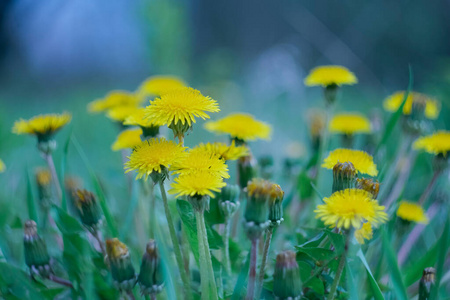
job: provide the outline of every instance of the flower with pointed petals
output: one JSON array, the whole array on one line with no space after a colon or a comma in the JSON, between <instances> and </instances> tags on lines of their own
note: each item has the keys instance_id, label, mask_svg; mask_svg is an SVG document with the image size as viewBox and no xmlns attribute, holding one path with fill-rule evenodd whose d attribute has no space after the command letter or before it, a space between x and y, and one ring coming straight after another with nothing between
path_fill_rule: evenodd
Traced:
<instances>
[{"instance_id":1,"label":"flower with pointed petals","mask_svg":"<svg viewBox=\"0 0 450 300\"><path fill-rule=\"evenodd\" d=\"M141 85L138 90L138 94L144 96L150 95L150 96L154 95L159 96L171 90L186 87L186 85L184 81L174 76L164 76L158 75L160 76L153 76L146 79Z\"/></svg>"},{"instance_id":2,"label":"flower with pointed petals","mask_svg":"<svg viewBox=\"0 0 450 300\"><path fill-rule=\"evenodd\" d=\"M39 115L32 118L28 120L21 119L15 122L13 127L12 132L19 135L24 134L36 135L40 139L46 140L52 137L54 133L61 129L64 126L71 121L71 115L67 112L60 114L53 114Z\"/></svg>"},{"instance_id":3,"label":"flower with pointed petals","mask_svg":"<svg viewBox=\"0 0 450 300\"><path fill-rule=\"evenodd\" d=\"M118 151L124 149L131 149L135 147L140 144L142 143L141 138L142 132L143 132L141 128L134 128L130 129L127 129L120 132L115 141L110 148L114 151Z\"/></svg>"},{"instance_id":4,"label":"flower with pointed petals","mask_svg":"<svg viewBox=\"0 0 450 300\"><path fill-rule=\"evenodd\" d=\"M194 172L183 173L178 176L171 185L172 189L168 191L171 194L177 194L177 197L182 196L190 196L190 197L207 195L214 199L215 195L214 192L220 192L222 187L226 186L226 184L221 177L213 173L205 171L192 171Z\"/></svg>"},{"instance_id":5,"label":"flower with pointed petals","mask_svg":"<svg viewBox=\"0 0 450 300\"><path fill-rule=\"evenodd\" d=\"M224 178L229 178L230 176L228 173L228 167L223 159L220 159L218 155L212 154L207 150L200 148L194 148L196 149L191 149L187 155L178 161L173 164L170 169L176 174L193 172L200 171L209 172L217 176Z\"/></svg>"},{"instance_id":6,"label":"flower with pointed petals","mask_svg":"<svg viewBox=\"0 0 450 300\"><path fill-rule=\"evenodd\" d=\"M211 155L216 155L220 158L226 160L224 161L231 160L236 160L242 157L249 155L249 149L245 146L236 146L233 140L230 146L224 143L217 142L204 144L202 143L192 149L197 150L203 151L213 154Z\"/></svg>"},{"instance_id":7,"label":"flower with pointed petals","mask_svg":"<svg viewBox=\"0 0 450 300\"><path fill-rule=\"evenodd\" d=\"M397 216L405 220L418 223L428 224L429 221L422 207L419 205L415 203L406 201L401 201L397 211Z\"/></svg>"},{"instance_id":8,"label":"flower with pointed petals","mask_svg":"<svg viewBox=\"0 0 450 300\"><path fill-rule=\"evenodd\" d=\"M441 130L434 133L434 134L418 138L413 144L413 148L417 150L424 150L427 152L436 155L443 154L445 157L450 150L450 131Z\"/></svg>"},{"instance_id":9,"label":"flower with pointed petals","mask_svg":"<svg viewBox=\"0 0 450 300\"><path fill-rule=\"evenodd\" d=\"M361 228L355 231L354 235L356 239L359 244L364 244L365 242L365 240L369 240L372 239L373 235L373 230L371 224L368 222L367 222L363 224Z\"/></svg>"},{"instance_id":10,"label":"flower with pointed petals","mask_svg":"<svg viewBox=\"0 0 450 300\"><path fill-rule=\"evenodd\" d=\"M315 68L311 70L309 74L304 81L305 85L309 86L313 86L346 85L352 85L358 83L356 76L350 71L346 68L342 66L332 65L327 66L320 66Z\"/></svg>"},{"instance_id":11,"label":"flower with pointed petals","mask_svg":"<svg viewBox=\"0 0 450 300\"><path fill-rule=\"evenodd\" d=\"M435 119L439 116L440 110L440 106L439 102L423 94L415 92L410 92L403 108L403 114L410 115L412 111L413 103L420 101L425 103L425 109L424 113L426 118L431 119ZM385 99L383 103L384 109L390 112L394 112L398 110L404 99L405 91L398 91L393 94Z\"/></svg>"},{"instance_id":12,"label":"flower with pointed petals","mask_svg":"<svg viewBox=\"0 0 450 300\"><path fill-rule=\"evenodd\" d=\"M351 162L356 169L357 172L370 175L371 176L376 176L378 173L377 166L373 161L373 157L364 151L348 149L337 149L331 152L330 152L329 156L325 158L322 167L329 169L334 169L332 168L338 163Z\"/></svg>"},{"instance_id":13,"label":"flower with pointed petals","mask_svg":"<svg viewBox=\"0 0 450 300\"><path fill-rule=\"evenodd\" d=\"M316 217L322 220L326 226L349 229L351 226L356 229L360 229L364 222L369 222L375 227L387 221L388 217L384 210L384 206L380 206L370 193L366 191L358 189L346 189L346 190L335 192L328 198L323 198L325 204L316 206L318 207L314 212L316 213Z\"/></svg>"},{"instance_id":14,"label":"flower with pointed petals","mask_svg":"<svg viewBox=\"0 0 450 300\"><path fill-rule=\"evenodd\" d=\"M343 113L335 115L330 121L329 128L330 132L334 133L351 135L361 133L371 133L371 128L370 121L364 115L357 113Z\"/></svg>"},{"instance_id":15,"label":"flower with pointed petals","mask_svg":"<svg viewBox=\"0 0 450 300\"><path fill-rule=\"evenodd\" d=\"M88 111L92 113L97 113L110 110L110 109L121 106L132 106L136 107L140 105L144 100L135 96L137 95L126 91L116 90L109 93L106 97L102 99L98 99L89 103L88 106Z\"/></svg>"}]
</instances>

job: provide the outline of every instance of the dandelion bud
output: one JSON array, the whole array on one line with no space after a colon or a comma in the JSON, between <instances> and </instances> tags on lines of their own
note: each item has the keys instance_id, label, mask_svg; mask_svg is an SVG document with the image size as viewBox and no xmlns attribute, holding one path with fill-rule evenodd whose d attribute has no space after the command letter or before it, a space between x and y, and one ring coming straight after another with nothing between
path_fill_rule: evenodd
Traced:
<instances>
[{"instance_id":1,"label":"dandelion bud","mask_svg":"<svg viewBox=\"0 0 450 300\"><path fill-rule=\"evenodd\" d=\"M259 158L260 173L262 178L266 179L270 179L272 177L273 173L273 168L274 170L273 164L274 164L272 156L267 155Z\"/></svg>"},{"instance_id":2,"label":"dandelion bud","mask_svg":"<svg viewBox=\"0 0 450 300\"><path fill-rule=\"evenodd\" d=\"M351 162L347 162L341 163L338 162L333 168L333 182L332 193L350 188L354 188L355 183L355 179L357 175L357 172L354 166Z\"/></svg>"},{"instance_id":3,"label":"dandelion bud","mask_svg":"<svg viewBox=\"0 0 450 300\"><path fill-rule=\"evenodd\" d=\"M76 190L74 197L75 197L75 203L78 210L79 217L84 225L93 228L99 225L102 216L101 211L98 205L97 200L93 193L86 190Z\"/></svg>"},{"instance_id":4,"label":"dandelion bud","mask_svg":"<svg viewBox=\"0 0 450 300\"><path fill-rule=\"evenodd\" d=\"M272 184L270 191L268 203L269 209L269 220L271 221L271 225L276 226L280 225L283 220L283 210L282 203L284 196L284 192L278 184Z\"/></svg>"},{"instance_id":5,"label":"dandelion bud","mask_svg":"<svg viewBox=\"0 0 450 300\"><path fill-rule=\"evenodd\" d=\"M44 168L41 168L37 169L35 174L37 186L38 186L38 193L41 206L46 209L50 206L52 197L51 177L51 173L48 169Z\"/></svg>"},{"instance_id":6,"label":"dandelion bud","mask_svg":"<svg viewBox=\"0 0 450 300\"><path fill-rule=\"evenodd\" d=\"M52 272L50 265L50 257L48 253L46 244L44 240L38 235L36 222L32 220L28 220L25 224L24 229L24 247L25 261L28 267L30 268L32 275L40 275L43 277L48 277Z\"/></svg>"},{"instance_id":7,"label":"dandelion bud","mask_svg":"<svg viewBox=\"0 0 450 300\"><path fill-rule=\"evenodd\" d=\"M222 213L226 218L230 217L236 212L240 205L239 198L240 189L238 185L233 185L227 184L226 186L222 188L219 200L219 206Z\"/></svg>"},{"instance_id":8,"label":"dandelion bud","mask_svg":"<svg viewBox=\"0 0 450 300\"><path fill-rule=\"evenodd\" d=\"M244 226L248 236L251 239L257 239L265 229L269 226L270 222L268 219L268 207L267 202L271 187L269 182L259 178L257 178L249 182L247 186L247 192L248 196L244 215L245 221Z\"/></svg>"},{"instance_id":9,"label":"dandelion bud","mask_svg":"<svg viewBox=\"0 0 450 300\"><path fill-rule=\"evenodd\" d=\"M143 295L156 294L162 291L164 286L164 282L162 266L156 242L154 240L150 240L147 244L146 251L143 256L140 269L140 272L137 280L141 288L141 292Z\"/></svg>"},{"instance_id":10,"label":"dandelion bud","mask_svg":"<svg viewBox=\"0 0 450 300\"><path fill-rule=\"evenodd\" d=\"M242 189L244 189L247 185L247 183L255 177L257 173L257 165L256 161L251 154L250 155L243 157L238 160L238 174L239 184Z\"/></svg>"},{"instance_id":11,"label":"dandelion bud","mask_svg":"<svg viewBox=\"0 0 450 300\"><path fill-rule=\"evenodd\" d=\"M422 278L421 279L419 285L419 300L429 300L433 286L435 285L435 274L436 272L434 268L430 267L424 269Z\"/></svg>"},{"instance_id":12,"label":"dandelion bud","mask_svg":"<svg viewBox=\"0 0 450 300\"><path fill-rule=\"evenodd\" d=\"M134 268L132 265L129 252L127 246L121 242L116 238L112 239L106 240L106 244L107 258L110 264L112 277L114 281L114 285L120 290L131 290L134 286L136 282L136 276Z\"/></svg>"},{"instance_id":13,"label":"dandelion bud","mask_svg":"<svg viewBox=\"0 0 450 300\"><path fill-rule=\"evenodd\" d=\"M378 195L379 191L379 182L370 178L362 178L360 179L356 179L356 187L357 189L361 189L369 192L372 194L374 199L376 199Z\"/></svg>"},{"instance_id":14,"label":"dandelion bud","mask_svg":"<svg viewBox=\"0 0 450 300\"><path fill-rule=\"evenodd\" d=\"M188 131L192 131L192 126L186 122L183 124L180 119L179 121L175 123L172 121L170 125L168 126L173 132L175 138L183 138Z\"/></svg>"},{"instance_id":15,"label":"dandelion bud","mask_svg":"<svg viewBox=\"0 0 450 300\"><path fill-rule=\"evenodd\" d=\"M274 274L273 291L276 299L283 300L288 300L300 299L301 291L301 285L299 268L298 264L296 260L296 256L295 252L291 251L286 251L277 255L275 269Z\"/></svg>"}]
</instances>

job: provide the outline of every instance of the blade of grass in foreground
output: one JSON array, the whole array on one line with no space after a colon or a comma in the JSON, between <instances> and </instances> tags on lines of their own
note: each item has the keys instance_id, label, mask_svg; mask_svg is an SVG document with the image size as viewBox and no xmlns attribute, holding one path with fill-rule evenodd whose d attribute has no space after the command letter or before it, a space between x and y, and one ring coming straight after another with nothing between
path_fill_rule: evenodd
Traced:
<instances>
[{"instance_id":1,"label":"blade of grass in foreground","mask_svg":"<svg viewBox=\"0 0 450 300\"><path fill-rule=\"evenodd\" d=\"M67 211L67 203L66 194L64 190L65 174L66 170L67 162L68 151L72 134L72 130L71 130L65 143L61 161L60 182L63 186L61 187L62 193L61 207L66 213Z\"/></svg>"},{"instance_id":2,"label":"blade of grass in foreground","mask_svg":"<svg viewBox=\"0 0 450 300\"><path fill-rule=\"evenodd\" d=\"M27 203L29 219L34 221L39 225L40 225L39 220L39 216L36 207L36 203L35 198L33 192L30 175L28 169L25 170L25 171L27 183Z\"/></svg>"},{"instance_id":3,"label":"blade of grass in foreground","mask_svg":"<svg viewBox=\"0 0 450 300\"><path fill-rule=\"evenodd\" d=\"M446 221L443 233L439 241L439 245L436 270L436 279L434 287L431 292L431 296L430 298L431 300L438 299L438 295L440 282L441 281L444 269L444 266L449 246L449 239L448 239L450 227L450 219L448 216Z\"/></svg>"},{"instance_id":4,"label":"blade of grass in foreground","mask_svg":"<svg viewBox=\"0 0 450 300\"><path fill-rule=\"evenodd\" d=\"M379 287L377 282L374 277L372 273L365 257L361 249L360 249L357 254L366 269L367 273L367 278L368 276L370 286L375 300L384 300L383 294L382 293Z\"/></svg>"},{"instance_id":5,"label":"blade of grass in foreground","mask_svg":"<svg viewBox=\"0 0 450 300\"><path fill-rule=\"evenodd\" d=\"M117 237L118 235L118 231L115 224L106 202L106 198L95 173L88 160L86 155L81 146L73 134L71 140L89 172L97 195L98 196L100 205L104 214L107 225L110 232L112 236Z\"/></svg>"}]
</instances>

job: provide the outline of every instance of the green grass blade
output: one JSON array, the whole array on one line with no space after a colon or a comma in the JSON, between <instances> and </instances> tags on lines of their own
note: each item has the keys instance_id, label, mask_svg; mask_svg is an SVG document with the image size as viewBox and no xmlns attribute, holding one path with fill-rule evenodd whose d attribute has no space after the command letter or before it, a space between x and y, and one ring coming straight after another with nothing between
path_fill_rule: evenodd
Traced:
<instances>
[{"instance_id":1,"label":"green grass blade","mask_svg":"<svg viewBox=\"0 0 450 300\"><path fill-rule=\"evenodd\" d=\"M71 130L65 143L62 156L61 163L60 180L61 178L60 184L61 182L62 197L61 206L64 211L67 212L67 200L65 191L64 186L65 178L65 174L67 165L67 161L68 151L72 134L72 130Z\"/></svg>"},{"instance_id":2,"label":"green grass blade","mask_svg":"<svg viewBox=\"0 0 450 300\"><path fill-rule=\"evenodd\" d=\"M366 269L367 275L374 299L377 300L384 300L384 298L380 288L372 273L370 268L364 255L361 249L360 249L357 254L357 255L363 264Z\"/></svg>"},{"instance_id":3,"label":"green grass blade","mask_svg":"<svg viewBox=\"0 0 450 300\"><path fill-rule=\"evenodd\" d=\"M447 215L447 219L443 233L439 241L439 245L436 270L436 279L434 287L431 292L431 296L430 298L431 300L438 299L438 295L440 283L443 274L445 261L446 259L447 253L449 249L449 237L450 223L450 219Z\"/></svg>"},{"instance_id":4,"label":"green grass blade","mask_svg":"<svg viewBox=\"0 0 450 300\"><path fill-rule=\"evenodd\" d=\"M138 189L137 184L136 186L137 181L133 181L133 184L131 198L130 204L128 205L128 209L123 226L120 230L119 237L120 240L124 240L125 237L129 231L130 227L131 226L133 222L133 218L137 207L140 200L138 195Z\"/></svg>"},{"instance_id":5,"label":"green grass blade","mask_svg":"<svg viewBox=\"0 0 450 300\"><path fill-rule=\"evenodd\" d=\"M426 254L416 261L409 267L404 269L403 272L405 274L403 280L406 286L408 287L418 281L422 276L423 270L428 267L435 265L438 254L440 240L438 240L427 252Z\"/></svg>"},{"instance_id":6,"label":"green grass blade","mask_svg":"<svg viewBox=\"0 0 450 300\"><path fill-rule=\"evenodd\" d=\"M36 202L34 194L29 171L26 169L25 171L27 183L27 195L26 200L27 198L28 215L30 220L34 220L38 225L40 225L39 220L39 215L36 206Z\"/></svg>"}]
</instances>

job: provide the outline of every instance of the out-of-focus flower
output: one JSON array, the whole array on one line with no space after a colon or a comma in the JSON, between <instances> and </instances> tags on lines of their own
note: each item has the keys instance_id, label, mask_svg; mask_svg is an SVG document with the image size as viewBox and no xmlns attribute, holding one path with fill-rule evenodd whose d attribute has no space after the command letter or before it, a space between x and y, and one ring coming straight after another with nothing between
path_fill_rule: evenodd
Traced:
<instances>
[{"instance_id":1,"label":"out-of-focus flower","mask_svg":"<svg viewBox=\"0 0 450 300\"><path fill-rule=\"evenodd\" d=\"M176 162L174 162L170 168L176 174L185 174L198 171L207 172L220 177L225 178L229 178L230 176L228 173L228 167L223 159L220 159L218 155L211 154L207 149L197 148L195 149L191 149L188 154Z\"/></svg>"},{"instance_id":2,"label":"out-of-focus flower","mask_svg":"<svg viewBox=\"0 0 450 300\"><path fill-rule=\"evenodd\" d=\"M129 116L133 114L140 109L139 108L138 106L118 106L113 108L112 108L107 111L107 117L114 121L116 121L120 123L123 123Z\"/></svg>"},{"instance_id":3,"label":"out-of-focus flower","mask_svg":"<svg viewBox=\"0 0 450 300\"><path fill-rule=\"evenodd\" d=\"M100 223L102 215L101 211L96 198L93 193L86 190L77 190L74 195L75 205L77 207L79 216L83 224L91 228L95 228Z\"/></svg>"},{"instance_id":4,"label":"out-of-focus flower","mask_svg":"<svg viewBox=\"0 0 450 300\"><path fill-rule=\"evenodd\" d=\"M276 258L275 271L274 270L273 292L277 299L299 299L301 295L302 290L299 267L296 258L296 253L292 251L285 251L278 254Z\"/></svg>"},{"instance_id":5,"label":"out-of-focus flower","mask_svg":"<svg viewBox=\"0 0 450 300\"><path fill-rule=\"evenodd\" d=\"M6 170L6 166L2 160L0 158L0 173L2 173Z\"/></svg>"},{"instance_id":6,"label":"out-of-focus flower","mask_svg":"<svg viewBox=\"0 0 450 300\"><path fill-rule=\"evenodd\" d=\"M138 280L141 290L143 295L153 294L157 294L163 290L164 284L164 280L163 269L156 242L155 240L150 240L146 246L146 250L142 258Z\"/></svg>"},{"instance_id":7,"label":"out-of-focus flower","mask_svg":"<svg viewBox=\"0 0 450 300\"><path fill-rule=\"evenodd\" d=\"M332 169L339 161L340 163L347 162L351 162L356 169L360 173L367 174L371 176L376 176L378 173L377 166L373 161L373 157L363 151L357 150L345 149L337 149L331 152L324 160L322 167L329 169Z\"/></svg>"},{"instance_id":8,"label":"out-of-focus flower","mask_svg":"<svg viewBox=\"0 0 450 300\"><path fill-rule=\"evenodd\" d=\"M206 195L214 198L215 196L213 192L219 192L222 187L226 186L226 184L221 177L216 174L206 171L193 171L184 174L180 174L177 178L174 179L174 183L171 184L172 189L169 190L169 194L176 194L177 197L182 196L188 196L192 197L199 196L204 196Z\"/></svg>"},{"instance_id":9,"label":"out-of-focus flower","mask_svg":"<svg viewBox=\"0 0 450 300\"><path fill-rule=\"evenodd\" d=\"M322 220L326 226L349 229L351 226L356 229L360 229L364 222L369 222L374 226L384 223L388 220L388 216L384 211L384 206L380 206L370 193L366 191L358 189L346 189L346 190L335 192L328 198L323 198L325 204L316 206L318 207L314 212L316 213L316 217Z\"/></svg>"},{"instance_id":10,"label":"out-of-focus flower","mask_svg":"<svg viewBox=\"0 0 450 300\"><path fill-rule=\"evenodd\" d=\"M356 180L356 188L365 190L371 193L374 199L376 199L378 195L379 191L379 182L370 178L359 178L357 179Z\"/></svg>"},{"instance_id":11,"label":"out-of-focus flower","mask_svg":"<svg viewBox=\"0 0 450 300\"><path fill-rule=\"evenodd\" d=\"M98 99L89 103L88 106L88 111L92 113L97 113L107 111L113 108L123 106L127 106L136 107L140 105L144 100L132 93L124 91L116 90L108 93L106 97L102 99Z\"/></svg>"},{"instance_id":12,"label":"out-of-focus flower","mask_svg":"<svg viewBox=\"0 0 450 300\"><path fill-rule=\"evenodd\" d=\"M426 136L418 138L413 144L413 148L419 150L423 150L434 155L443 154L445 157L450 150L450 131L445 131L441 130L443 131L438 131L431 135Z\"/></svg>"},{"instance_id":13,"label":"out-of-focus flower","mask_svg":"<svg viewBox=\"0 0 450 300\"><path fill-rule=\"evenodd\" d=\"M319 86L339 85L352 85L357 83L358 81L355 75L350 71L346 68L342 66L332 65L327 66L320 66L312 69L304 81L305 85L310 86L314 86L321 85Z\"/></svg>"},{"instance_id":14,"label":"out-of-focus flower","mask_svg":"<svg viewBox=\"0 0 450 300\"><path fill-rule=\"evenodd\" d=\"M429 221L422 207L419 205L415 203L406 201L401 201L397 211L397 216L405 220L418 223L428 224Z\"/></svg>"},{"instance_id":15,"label":"out-of-focus flower","mask_svg":"<svg viewBox=\"0 0 450 300\"><path fill-rule=\"evenodd\" d=\"M355 231L354 235L356 239L359 244L364 244L365 242L365 240L369 240L372 239L373 235L373 231L372 227L370 223L367 222L363 224L361 228Z\"/></svg>"},{"instance_id":16,"label":"out-of-focus flower","mask_svg":"<svg viewBox=\"0 0 450 300\"><path fill-rule=\"evenodd\" d=\"M153 76L146 79L141 85L138 90L138 94L142 96L160 96L165 93L172 90L180 88L186 87L186 83L178 77L172 76L165 76L160 75L156 76Z\"/></svg>"},{"instance_id":17,"label":"out-of-focus flower","mask_svg":"<svg viewBox=\"0 0 450 300\"><path fill-rule=\"evenodd\" d=\"M407 115L411 114L414 101L415 102L424 102L425 106L424 114L426 118L431 119L437 119L439 115L440 111L440 103L437 101L423 94L415 92L410 92L403 108L403 114ZM405 91L399 91L384 99L383 105L384 109L388 111L393 112L397 111L404 99Z\"/></svg>"},{"instance_id":18,"label":"out-of-focus flower","mask_svg":"<svg viewBox=\"0 0 450 300\"><path fill-rule=\"evenodd\" d=\"M329 127L330 132L334 133L351 135L361 133L371 133L371 127L369 119L363 115L358 113L342 113L336 115L330 120Z\"/></svg>"},{"instance_id":19,"label":"out-of-focus flower","mask_svg":"<svg viewBox=\"0 0 450 300\"><path fill-rule=\"evenodd\" d=\"M39 115L32 118L28 120L21 119L15 122L13 127L12 132L19 135L24 134L36 135L38 138L38 140L47 141L52 138L54 133L61 129L64 126L71 121L71 115L66 112L61 114L53 114Z\"/></svg>"},{"instance_id":20,"label":"out-of-focus flower","mask_svg":"<svg viewBox=\"0 0 450 300\"><path fill-rule=\"evenodd\" d=\"M204 144L202 143L192 149L192 151L197 151L197 149L200 151L204 151L209 153L213 155L217 155L220 158L226 161L231 160L236 160L242 157L249 155L249 150L245 145L240 146L236 146L234 141L232 141L231 145L226 145L228 144L218 142L212 143L208 143Z\"/></svg>"},{"instance_id":21,"label":"out-of-focus flower","mask_svg":"<svg viewBox=\"0 0 450 300\"><path fill-rule=\"evenodd\" d=\"M36 222L32 220L25 221L24 232L24 247L25 261L27 265L30 269L32 275L39 275L44 277L48 277L52 272L50 264L50 257L48 253L47 247L44 239L41 238L37 231L37 226Z\"/></svg>"},{"instance_id":22,"label":"out-of-focus flower","mask_svg":"<svg viewBox=\"0 0 450 300\"><path fill-rule=\"evenodd\" d=\"M229 134L233 138L238 139L244 141L252 141L258 139L262 139L269 140L271 133L272 129L268 124L261 121L255 119L252 115L243 113L234 113L216 121L210 121L205 123L204 127L209 131L219 134Z\"/></svg>"},{"instance_id":23,"label":"out-of-focus flower","mask_svg":"<svg viewBox=\"0 0 450 300\"><path fill-rule=\"evenodd\" d=\"M141 136L143 132L141 128L134 128L130 129L127 129L120 132L115 141L110 148L114 151L118 151L124 149L131 149L142 143L141 138Z\"/></svg>"},{"instance_id":24,"label":"out-of-focus flower","mask_svg":"<svg viewBox=\"0 0 450 300\"><path fill-rule=\"evenodd\" d=\"M272 222L271 223L272 226L276 226L280 225L283 220L283 210L282 203L284 196L284 192L278 184L274 184L272 183L270 188L268 200L269 215L268 219Z\"/></svg>"},{"instance_id":25,"label":"out-of-focus flower","mask_svg":"<svg viewBox=\"0 0 450 300\"><path fill-rule=\"evenodd\" d=\"M116 238L106 240L106 245L107 259L110 264L112 277L114 281L115 286L119 289L124 290L131 290L134 286L136 282L136 276L134 268L131 262L130 255L129 251L126 245L121 242Z\"/></svg>"}]
</instances>

